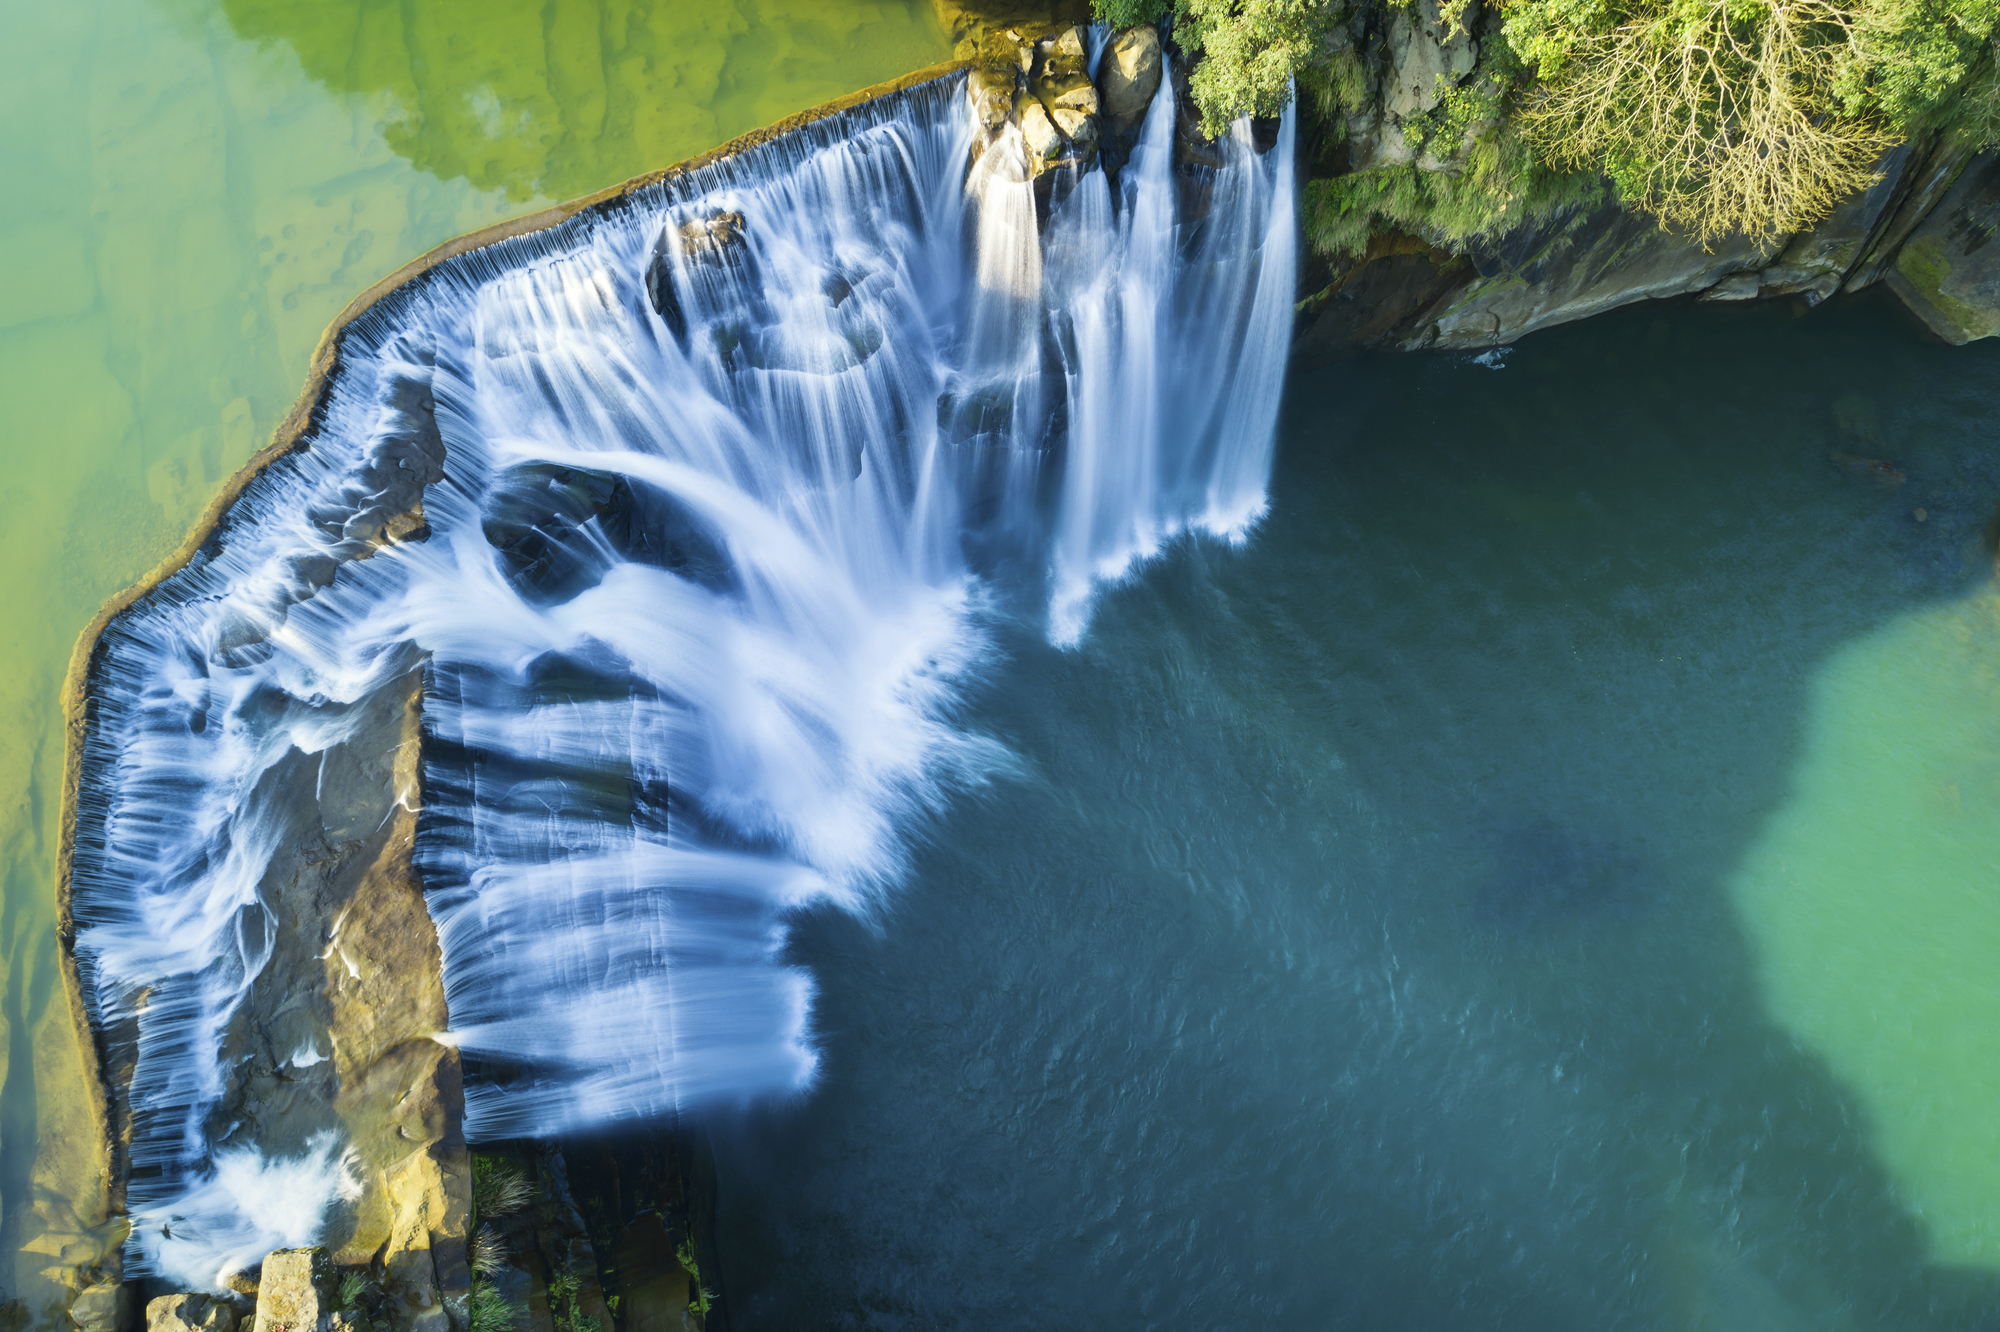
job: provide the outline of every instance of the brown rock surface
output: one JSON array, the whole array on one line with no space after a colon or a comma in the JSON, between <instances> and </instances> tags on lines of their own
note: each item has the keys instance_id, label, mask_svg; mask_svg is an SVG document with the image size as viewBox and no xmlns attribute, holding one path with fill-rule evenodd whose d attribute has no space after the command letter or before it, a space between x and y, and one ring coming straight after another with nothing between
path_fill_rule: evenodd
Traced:
<instances>
[{"instance_id":1,"label":"brown rock surface","mask_svg":"<svg viewBox=\"0 0 2000 1332\"><path fill-rule=\"evenodd\" d=\"M184 1293L155 1298L148 1303L146 1311L146 1332L236 1332L237 1312L227 1303L204 1294Z\"/></svg>"},{"instance_id":2,"label":"brown rock surface","mask_svg":"<svg viewBox=\"0 0 2000 1332\"><path fill-rule=\"evenodd\" d=\"M253 1332L320 1332L322 1318L333 1311L333 1273L323 1248L309 1248L273 1251L263 1262Z\"/></svg>"},{"instance_id":3,"label":"brown rock surface","mask_svg":"<svg viewBox=\"0 0 2000 1332\"><path fill-rule=\"evenodd\" d=\"M1158 31L1148 25L1121 31L1110 42L1100 61L1098 75L1103 102L1103 113L1120 133L1128 135L1136 130L1159 87L1162 67L1161 46Z\"/></svg>"}]
</instances>

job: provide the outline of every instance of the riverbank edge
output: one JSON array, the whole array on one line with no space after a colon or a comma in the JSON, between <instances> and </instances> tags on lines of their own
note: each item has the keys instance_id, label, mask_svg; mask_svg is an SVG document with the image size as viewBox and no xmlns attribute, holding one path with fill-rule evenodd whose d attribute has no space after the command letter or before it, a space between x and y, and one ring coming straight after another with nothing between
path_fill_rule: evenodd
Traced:
<instances>
[{"instance_id":1,"label":"riverbank edge","mask_svg":"<svg viewBox=\"0 0 2000 1332\"><path fill-rule=\"evenodd\" d=\"M90 1137L104 1191L98 1206L76 1208L101 1217L113 1238L101 1252L75 1262L75 1293L122 1285L121 1250L128 1229L111 1223L125 1216L125 1125L119 1121L114 1090L106 1076L107 1052L89 1014L75 951L74 862L84 751L94 715L90 687L105 633L112 623L185 568L215 536L244 492L268 467L308 445L304 439L318 419L339 365L341 339L348 328L379 302L452 258L505 241L552 228L580 215L617 206L634 193L722 161L852 108L968 71L972 61L941 62L810 107L686 159L595 192L447 240L393 271L358 294L324 330L309 361L303 389L266 444L225 481L176 549L135 582L108 598L77 638L60 690L64 748L55 888L59 963L75 1047L89 1085ZM129 1317L108 1294L83 1318L73 1297L71 1319L88 1332L111 1332Z\"/></svg>"}]
</instances>

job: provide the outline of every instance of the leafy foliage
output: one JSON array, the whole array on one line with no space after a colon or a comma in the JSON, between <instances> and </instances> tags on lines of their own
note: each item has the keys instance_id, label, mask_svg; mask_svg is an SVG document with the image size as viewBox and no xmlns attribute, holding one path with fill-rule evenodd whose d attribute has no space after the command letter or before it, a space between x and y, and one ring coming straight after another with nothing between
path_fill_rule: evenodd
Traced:
<instances>
[{"instance_id":1,"label":"leafy foliage","mask_svg":"<svg viewBox=\"0 0 2000 1332\"><path fill-rule=\"evenodd\" d=\"M507 1263L507 1246L491 1225L481 1226L470 1246L469 1265L474 1272L487 1277L497 1277Z\"/></svg>"},{"instance_id":2,"label":"leafy foliage","mask_svg":"<svg viewBox=\"0 0 2000 1332\"><path fill-rule=\"evenodd\" d=\"M1590 178L1608 177L1622 200L1706 241L1733 230L1762 235L1810 226L1845 195L1873 180L1873 164L1888 147L1912 133L1942 129L1982 145L2000 141L2000 0L1488 0L1503 22L1480 33L1480 66L1464 80L1441 88L1437 107L1403 125L1423 146L1418 166L1387 167L1312 183L1307 231L1322 249L1357 251L1372 229L1395 225L1450 243L1510 226L1591 194ZM1274 115L1297 85L1329 113L1360 109L1371 95L1371 72L1338 30L1359 4L1380 27L1390 6L1415 0L1094 0L1099 17L1122 26L1171 16L1181 49L1200 57L1189 81L1205 133L1214 134L1239 114ZM1470 0L1445 0L1445 27L1463 29Z\"/></svg>"},{"instance_id":3,"label":"leafy foliage","mask_svg":"<svg viewBox=\"0 0 2000 1332\"><path fill-rule=\"evenodd\" d=\"M487 1277L475 1273L467 1303L470 1332L514 1332L521 1320L524 1311L509 1302Z\"/></svg>"},{"instance_id":4,"label":"leafy foliage","mask_svg":"<svg viewBox=\"0 0 2000 1332\"><path fill-rule=\"evenodd\" d=\"M1846 195L1874 180L1873 164L1899 137L1867 104L1856 65L1860 15L1835 0L1650 0L1624 8L1566 0L1522 0L1508 11L1508 40L1538 67L1544 85L1520 116L1526 135L1551 163L1571 169L1604 168L1625 200L1707 241L1727 232L1784 233L1813 223Z\"/></svg>"},{"instance_id":5,"label":"leafy foliage","mask_svg":"<svg viewBox=\"0 0 2000 1332\"><path fill-rule=\"evenodd\" d=\"M1415 163L1311 180L1305 187L1305 234L1310 244L1321 253L1360 256L1372 235L1391 227L1426 238L1432 243L1457 250L1476 238L1497 234L1548 215L1568 204L1596 204L1603 196L1603 185L1594 176L1563 174L1540 165L1512 133L1503 131L1466 149L1464 170L1447 172L1421 170Z\"/></svg>"},{"instance_id":6,"label":"leafy foliage","mask_svg":"<svg viewBox=\"0 0 2000 1332\"><path fill-rule=\"evenodd\" d=\"M1237 115L1276 116L1290 98L1294 78L1323 66L1327 37L1340 11L1328 0L1176 0L1176 38L1186 49L1203 54L1190 76L1190 86L1206 134L1215 138Z\"/></svg>"},{"instance_id":7,"label":"leafy foliage","mask_svg":"<svg viewBox=\"0 0 2000 1332\"><path fill-rule=\"evenodd\" d=\"M581 1307L581 1281L575 1274L565 1271L552 1276L547 1283L546 1289L551 1318L557 1332L601 1332L599 1321L594 1315L584 1312Z\"/></svg>"},{"instance_id":8,"label":"leafy foliage","mask_svg":"<svg viewBox=\"0 0 2000 1332\"><path fill-rule=\"evenodd\" d=\"M1093 11L1097 20L1119 30L1136 26L1155 24L1168 16L1172 9L1172 0L1093 0Z\"/></svg>"},{"instance_id":9,"label":"leafy foliage","mask_svg":"<svg viewBox=\"0 0 2000 1332\"><path fill-rule=\"evenodd\" d=\"M702 1282L699 1268L689 1242L683 1238L676 1251L677 1260L690 1279L691 1292L690 1308L704 1316L710 1312L715 1296Z\"/></svg>"},{"instance_id":10,"label":"leafy foliage","mask_svg":"<svg viewBox=\"0 0 2000 1332\"><path fill-rule=\"evenodd\" d=\"M483 1220L499 1218L521 1211L533 1200L535 1190L519 1166L495 1157L475 1156L473 1160L473 1204L475 1216Z\"/></svg>"}]
</instances>

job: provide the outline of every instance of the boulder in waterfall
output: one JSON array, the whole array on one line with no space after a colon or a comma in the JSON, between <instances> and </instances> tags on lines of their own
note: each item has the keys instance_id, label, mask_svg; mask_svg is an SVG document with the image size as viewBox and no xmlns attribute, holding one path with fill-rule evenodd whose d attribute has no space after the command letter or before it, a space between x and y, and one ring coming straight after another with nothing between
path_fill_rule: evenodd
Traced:
<instances>
[{"instance_id":1,"label":"boulder in waterfall","mask_svg":"<svg viewBox=\"0 0 2000 1332\"><path fill-rule=\"evenodd\" d=\"M68 1311L69 1319L80 1332L125 1332L133 1321L134 1301L131 1288L116 1280L107 1280L86 1286L75 1295Z\"/></svg>"},{"instance_id":2,"label":"boulder in waterfall","mask_svg":"<svg viewBox=\"0 0 2000 1332\"><path fill-rule=\"evenodd\" d=\"M1661 299L1704 291L1733 274L1756 273L1768 264L1773 249L1784 241L1725 236L1707 249L1694 240L1661 229L1654 219L1610 203L1592 210L1563 210L1544 223L1528 225L1494 242L1469 247L1478 277L1425 317L1403 347L1461 350L1481 349L1505 344L1540 328L1576 320L1643 299Z\"/></svg>"},{"instance_id":3,"label":"boulder in waterfall","mask_svg":"<svg viewBox=\"0 0 2000 1332\"><path fill-rule=\"evenodd\" d=\"M1030 174L1039 174L1046 170L1063 155L1068 142L1039 100L1024 97L1019 113L1019 125L1030 159Z\"/></svg>"},{"instance_id":4,"label":"boulder in waterfall","mask_svg":"<svg viewBox=\"0 0 2000 1332\"><path fill-rule=\"evenodd\" d=\"M185 1293L154 1298L146 1306L146 1332L236 1332L237 1312L227 1303L205 1294Z\"/></svg>"},{"instance_id":5,"label":"boulder in waterfall","mask_svg":"<svg viewBox=\"0 0 2000 1332\"><path fill-rule=\"evenodd\" d=\"M678 229L683 256L691 263L727 263L741 255L746 247L746 218L739 211L723 211L683 223Z\"/></svg>"},{"instance_id":6,"label":"boulder in waterfall","mask_svg":"<svg viewBox=\"0 0 2000 1332\"><path fill-rule=\"evenodd\" d=\"M253 1332L320 1332L322 1318L334 1311L332 1268L323 1247L278 1250L267 1255L262 1266Z\"/></svg>"},{"instance_id":7,"label":"boulder in waterfall","mask_svg":"<svg viewBox=\"0 0 2000 1332\"><path fill-rule=\"evenodd\" d=\"M1890 289L1934 333L1948 343L1960 344L2000 334L2000 246L1993 243L2000 234L2000 156L1989 152L1976 159L1932 213L1904 242L1885 280Z\"/></svg>"},{"instance_id":8,"label":"boulder in waterfall","mask_svg":"<svg viewBox=\"0 0 2000 1332\"><path fill-rule=\"evenodd\" d=\"M654 245L644 280L650 303L678 342L685 346L689 328L680 291L674 280L673 252L676 240L684 265L693 270L728 267L748 260L746 220L741 212L723 211L663 228Z\"/></svg>"},{"instance_id":9,"label":"boulder in waterfall","mask_svg":"<svg viewBox=\"0 0 2000 1332\"><path fill-rule=\"evenodd\" d=\"M1072 77L1085 74L1087 63L1087 46L1081 25L1072 25L1059 33L1037 43L1036 54L1044 77L1059 78Z\"/></svg>"},{"instance_id":10,"label":"boulder in waterfall","mask_svg":"<svg viewBox=\"0 0 2000 1332\"><path fill-rule=\"evenodd\" d=\"M1051 110L1050 115L1057 128L1070 142L1079 154L1087 155L1095 146L1097 141L1097 125L1095 117L1085 112L1065 107L1059 107Z\"/></svg>"},{"instance_id":11,"label":"boulder in waterfall","mask_svg":"<svg viewBox=\"0 0 2000 1332\"><path fill-rule=\"evenodd\" d=\"M1159 87L1162 55L1159 34L1152 26L1143 26L1125 30L1114 37L1101 58L1098 74L1103 114L1121 135L1130 135L1136 131Z\"/></svg>"},{"instance_id":12,"label":"boulder in waterfall","mask_svg":"<svg viewBox=\"0 0 2000 1332\"><path fill-rule=\"evenodd\" d=\"M1094 116L1099 113L1099 99L1097 91L1087 75L1075 74L1064 76L1052 76L1038 81L1035 91L1038 98L1052 114L1059 110L1068 110Z\"/></svg>"},{"instance_id":13,"label":"boulder in waterfall","mask_svg":"<svg viewBox=\"0 0 2000 1332\"><path fill-rule=\"evenodd\" d=\"M985 133L993 133L1006 123L1012 111L1018 77L1018 68L1010 61L1006 63L989 62L976 65L968 74L967 91L975 119Z\"/></svg>"}]
</instances>

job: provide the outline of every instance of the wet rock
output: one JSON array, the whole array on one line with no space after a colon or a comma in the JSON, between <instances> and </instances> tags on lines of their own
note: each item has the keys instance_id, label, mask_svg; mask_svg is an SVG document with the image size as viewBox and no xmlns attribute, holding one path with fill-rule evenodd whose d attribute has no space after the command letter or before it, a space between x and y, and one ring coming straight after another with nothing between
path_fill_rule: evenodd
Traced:
<instances>
[{"instance_id":1,"label":"wet rock","mask_svg":"<svg viewBox=\"0 0 2000 1332\"><path fill-rule=\"evenodd\" d=\"M742 250L746 243L746 221L742 212L728 211L684 223L678 229L682 253L691 262L721 263L727 261Z\"/></svg>"},{"instance_id":2,"label":"wet rock","mask_svg":"<svg viewBox=\"0 0 2000 1332\"><path fill-rule=\"evenodd\" d=\"M1161 82L1162 58L1159 34L1153 27L1143 26L1125 30L1114 37L1101 57L1098 76L1102 113L1119 133L1128 136L1136 132Z\"/></svg>"},{"instance_id":3,"label":"wet rock","mask_svg":"<svg viewBox=\"0 0 2000 1332\"><path fill-rule=\"evenodd\" d=\"M1741 301L1758 299L1762 288L1762 275L1755 271L1729 275L1699 295L1702 301Z\"/></svg>"},{"instance_id":4,"label":"wet rock","mask_svg":"<svg viewBox=\"0 0 2000 1332\"><path fill-rule=\"evenodd\" d=\"M1843 201L1816 226L1793 237L1763 276L1762 290L1769 295L1801 293L1814 305L1835 293L1860 260L1872 236L1904 194L1912 157L1910 145L1904 142L1885 154L1878 164L1880 175L1874 184Z\"/></svg>"},{"instance_id":5,"label":"wet rock","mask_svg":"<svg viewBox=\"0 0 2000 1332\"><path fill-rule=\"evenodd\" d=\"M690 1289L689 1277L678 1261L675 1245L662 1217L655 1212L641 1214L621 1230L614 1253L616 1270L625 1275L621 1303L625 1321L624 1332L686 1332Z\"/></svg>"},{"instance_id":6,"label":"wet rock","mask_svg":"<svg viewBox=\"0 0 2000 1332\"><path fill-rule=\"evenodd\" d=\"M1087 62L1087 47L1083 28L1079 25L1071 25L1053 37L1046 38L1036 44L1036 55L1045 77L1066 78L1085 74Z\"/></svg>"},{"instance_id":7,"label":"wet rock","mask_svg":"<svg viewBox=\"0 0 2000 1332\"><path fill-rule=\"evenodd\" d=\"M146 1332L235 1332L237 1321L236 1311L228 1304L205 1294L187 1293L159 1297L150 1301L146 1309Z\"/></svg>"},{"instance_id":8,"label":"wet rock","mask_svg":"<svg viewBox=\"0 0 2000 1332\"><path fill-rule=\"evenodd\" d=\"M1344 262L1328 274L1326 283L1302 304L1300 325L1293 352L1304 363L1332 361L1369 351L1394 347L1422 326L1422 316L1477 276L1468 262L1407 235L1392 232L1376 236L1361 259Z\"/></svg>"},{"instance_id":9,"label":"wet rock","mask_svg":"<svg viewBox=\"0 0 2000 1332\"><path fill-rule=\"evenodd\" d=\"M334 1311L332 1267L322 1247L273 1251L263 1261L253 1332L319 1332L322 1318Z\"/></svg>"},{"instance_id":10,"label":"wet rock","mask_svg":"<svg viewBox=\"0 0 2000 1332\"><path fill-rule=\"evenodd\" d=\"M678 250L682 262L691 273L724 269L748 262L747 223L742 212L726 211L663 228L655 243L644 278L648 299L677 341L685 348L689 329L681 290L675 279L674 251Z\"/></svg>"},{"instance_id":11,"label":"wet rock","mask_svg":"<svg viewBox=\"0 0 2000 1332\"><path fill-rule=\"evenodd\" d=\"M1038 82L1036 89L1037 97L1052 114L1065 110L1095 116L1099 113L1099 98L1097 90L1086 75L1080 73L1070 76L1046 78Z\"/></svg>"},{"instance_id":12,"label":"wet rock","mask_svg":"<svg viewBox=\"0 0 2000 1332\"><path fill-rule=\"evenodd\" d=\"M991 64L976 67L968 73L967 90L975 119L984 131L992 133L1006 123L1012 111L1018 78L1018 69L1013 63L1003 65Z\"/></svg>"},{"instance_id":13,"label":"wet rock","mask_svg":"<svg viewBox=\"0 0 2000 1332\"><path fill-rule=\"evenodd\" d=\"M1019 114L1019 125L1029 156L1031 174L1039 175L1061 157L1068 141L1039 100L1023 99Z\"/></svg>"},{"instance_id":14,"label":"wet rock","mask_svg":"<svg viewBox=\"0 0 2000 1332\"><path fill-rule=\"evenodd\" d=\"M1087 113L1065 107L1058 107L1049 112L1058 130L1079 153L1086 154L1095 147L1097 140L1097 123L1095 117Z\"/></svg>"},{"instance_id":15,"label":"wet rock","mask_svg":"<svg viewBox=\"0 0 2000 1332\"><path fill-rule=\"evenodd\" d=\"M1708 250L1693 240L1662 230L1654 220L1611 204L1590 211L1568 211L1490 243L1471 247L1470 255L1479 275L1402 344L1405 348L1478 349L1502 345L1538 329L1586 317L1643 299L1658 299L1704 291L1733 274L1754 273L1766 265L1777 242L1727 236Z\"/></svg>"},{"instance_id":16,"label":"wet rock","mask_svg":"<svg viewBox=\"0 0 2000 1332\"><path fill-rule=\"evenodd\" d=\"M1861 290L1881 280L1893 265L1904 242L1930 214L1958 180L1974 156L1973 146L1954 137L1937 137L1912 148L1914 166L1908 170L1887 218L1880 224L1866 246L1863 256L1842 285L1842 290L1852 292Z\"/></svg>"},{"instance_id":17,"label":"wet rock","mask_svg":"<svg viewBox=\"0 0 2000 1332\"><path fill-rule=\"evenodd\" d=\"M449 1173L432 1149L417 1150L388 1173L388 1195L394 1219L384 1271L402 1301L395 1323L414 1332L448 1332L447 1300L462 1300L471 1288L465 1229L470 1210L470 1163L451 1162L457 1169Z\"/></svg>"},{"instance_id":18,"label":"wet rock","mask_svg":"<svg viewBox=\"0 0 2000 1332\"><path fill-rule=\"evenodd\" d=\"M68 1311L69 1319L80 1332L125 1332L134 1323L135 1301L130 1287L116 1281L104 1281L82 1288L74 1298Z\"/></svg>"},{"instance_id":19,"label":"wet rock","mask_svg":"<svg viewBox=\"0 0 2000 1332\"><path fill-rule=\"evenodd\" d=\"M1214 141L1203 133L1188 78L1186 61L1174 61L1167 66L1173 89L1176 111L1175 138L1175 157L1178 165L1219 169L1224 160Z\"/></svg>"},{"instance_id":20,"label":"wet rock","mask_svg":"<svg viewBox=\"0 0 2000 1332\"><path fill-rule=\"evenodd\" d=\"M1993 243L2000 234L2000 154L1982 154L1962 175L1948 194L1903 244L1885 280L1891 291L1941 339L1958 345L2000 334L2000 246Z\"/></svg>"}]
</instances>

